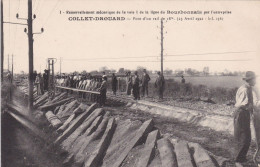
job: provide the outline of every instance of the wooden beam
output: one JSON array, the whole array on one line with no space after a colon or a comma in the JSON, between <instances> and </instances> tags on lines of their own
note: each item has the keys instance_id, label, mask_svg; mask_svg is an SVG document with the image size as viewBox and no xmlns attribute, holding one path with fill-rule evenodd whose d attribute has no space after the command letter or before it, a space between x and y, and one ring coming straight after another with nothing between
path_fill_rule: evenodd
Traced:
<instances>
[{"instance_id":1,"label":"wooden beam","mask_svg":"<svg viewBox=\"0 0 260 167\"><path fill-rule=\"evenodd\" d=\"M88 116L99 106L97 105L99 104L95 103L93 104L83 113L66 129L62 135L58 137L54 143L57 144L59 144L63 142L69 135L73 133L75 129L77 129Z\"/></svg>"},{"instance_id":2,"label":"wooden beam","mask_svg":"<svg viewBox=\"0 0 260 167\"><path fill-rule=\"evenodd\" d=\"M70 90L78 92L89 93L96 94L100 95L100 92L96 91L80 90L82 89L71 88L60 86L56 86L56 88L64 89L69 90Z\"/></svg>"},{"instance_id":3,"label":"wooden beam","mask_svg":"<svg viewBox=\"0 0 260 167\"><path fill-rule=\"evenodd\" d=\"M97 147L97 149L93 152L89 158L85 163L84 166L87 167L94 167L98 166L102 159L102 157L107 149L111 140L116 126L115 123L115 119L113 118L111 118L108 123L107 126L106 131L105 131L103 136Z\"/></svg>"},{"instance_id":4,"label":"wooden beam","mask_svg":"<svg viewBox=\"0 0 260 167\"><path fill-rule=\"evenodd\" d=\"M147 167L150 162L152 159L155 153L155 148L157 139L159 138L160 134L158 130L156 130L154 131L149 133L145 143L145 146L143 150L142 151L141 157L139 159L137 165L137 167Z\"/></svg>"},{"instance_id":5,"label":"wooden beam","mask_svg":"<svg viewBox=\"0 0 260 167\"><path fill-rule=\"evenodd\" d=\"M176 143L174 148L175 148L176 157L177 157L178 166L193 167L193 166L190 153L189 151L187 142L181 141L180 141Z\"/></svg>"},{"instance_id":6,"label":"wooden beam","mask_svg":"<svg viewBox=\"0 0 260 167\"><path fill-rule=\"evenodd\" d=\"M168 139L164 138L163 138L159 140L158 139L157 143L160 155L161 163L162 163L162 167L178 167L176 159L173 149L174 151L173 146ZM181 166L179 167L183 167L185 166Z\"/></svg>"}]
</instances>

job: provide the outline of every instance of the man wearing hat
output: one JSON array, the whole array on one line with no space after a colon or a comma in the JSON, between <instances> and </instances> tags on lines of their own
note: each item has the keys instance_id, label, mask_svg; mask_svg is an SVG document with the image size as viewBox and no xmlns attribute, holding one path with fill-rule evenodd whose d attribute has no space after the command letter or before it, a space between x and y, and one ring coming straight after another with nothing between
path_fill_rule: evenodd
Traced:
<instances>
[{"instance_id":1,"label":"man wearing hat","mask_svg":"<svg viewBox=\"0 0 260 167\"><path fill-rule=\"evenodd\" d=\"M239 88L236 94L236 105L235 103L236 110L234 114L234 136L236 144L235 161L238 162L245 162L247 161L246 157L251 141L250 119L250 114L252 114L254 109L254 107L259 107L260 103L257 98L256 94L253 90L252 88L255 84L256 83L255 78L256 78L255 73L251 71L247 71L244 78L243 79L246 83Z\"/></svg>"},{"instance_id":2,"label":"man wearing hat","mask_svg":"<svg viewBox=\"0 0 260 167\"><path fill-rule=\"evenodd\" d=\"M102 76L102 81L101 85L99 89L100 93L100 104L102 108L105 104L106 100L107 85L107 76Z\"/></svg>"},{"instance_id":3,"label":"man wearing hat","mask_svg":"<svg viewBox=\"0 0 260 167\"><path fill-rule=\"evenodd\" d=\"M157 72L158 75L155 82L155 87L157 90L158 95L159 99L159 100L163 100L163 94L165 87L165 81L164 76L160 73L162 72Z\"/></svg>"},{"instance_id":4,"label":"man wearing hat","mask_svg":"<svg viewBox=\"0 0 260 167\"><path fill-rule=\"evenodd\" d=\"M145 92L147 97L148 97L148 84L150 80L150 77L147 72L146 69L143 69L143 74L141 80L142 92L142 96L143 98L145 96Z\"/></svg>"},{"instance_id":5,"label":"man wearing hat","mask_svg":"<svg viewBox=\"0 0 260 167\"><path fill-rule=\"evenodd\" d=\"M48 87L49 75L49 70L45 69L44 72L43 76L44 86L44 91L48 91Z\"/></svg>"},{"instance_id":6,"label":"man wearing hat","mask_svg":"<svg viewBox=\"0 0 260 167\"><path fill-rule=\"evenodd\" d=\"M139 87L140 82L139 78L138 73L139 72L135 71L133 81L133 92L134 100L140 100L140 96Z\"/></svg>"},{"instance_id":7,"label":"man wearing hat","mask_svg":"<svg viewBox=\"0 0 260 167\"><path fill-rule=\"evenodd\" d=\"M185 84L185 80L183 75L180 77L182 78L181 81L182 84Z\"/></svg>"}]
</instances>

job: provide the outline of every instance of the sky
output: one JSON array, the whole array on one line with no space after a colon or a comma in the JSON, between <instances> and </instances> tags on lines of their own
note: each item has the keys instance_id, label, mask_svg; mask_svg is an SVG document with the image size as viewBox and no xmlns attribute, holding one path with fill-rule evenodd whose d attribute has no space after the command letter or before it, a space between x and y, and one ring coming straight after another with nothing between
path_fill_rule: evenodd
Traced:
<instances>
[{"instance_id":1,"label":"sky","mask_svg":"<svg viewBox=\"0 0 260 167\"><path fill-rule=\"evenodd\" d=\"M260 17L260 2L254 1L247 2L239 1L156 1L101 1L79 0L33 0L33 14L36 14L36 18L33 22L33 30L35 33L40 32L41 27L45 29L43 33L34 35L34 69L41 73L46 67L46 62L47 58L56 58L55 71L60 71L60 58L62 72L85 71L99 70L103 66L117 70L122 67L126 69L136 69L139 65L151 70L160 70L160 63L161 45L160 20L144 21L138 21L132 20L133 17L157 17L162 15L115 15L118 16L124 16L131 19L123 21L69 21L67 17L80 15L68 15L62 12L71 11L96 11L100 10L107 11L136 11L145 10L149 11L154 10L187 10L232 11L232 15L224 15L224 21L170 21L164 22L164 69L173 69L171 70L190 68L201 70L208 65L210 72L221 71L227 69L231 71L240 71L253 70L260 74L258 70L260 59ZM17 73L23 71L28 72L28 40L27 35L24 31L25 25L4 24L4 36L5 70L7 67L7 59L8 55L14 55L14 72ZM19 17L23 18L27 18L27 1L17 0L4 0L4 21L26 23L26 20L16 19L16 13L19 13ZM189 15L182 15L182 17L194 17Z\"/></svg>"}]
</instances>

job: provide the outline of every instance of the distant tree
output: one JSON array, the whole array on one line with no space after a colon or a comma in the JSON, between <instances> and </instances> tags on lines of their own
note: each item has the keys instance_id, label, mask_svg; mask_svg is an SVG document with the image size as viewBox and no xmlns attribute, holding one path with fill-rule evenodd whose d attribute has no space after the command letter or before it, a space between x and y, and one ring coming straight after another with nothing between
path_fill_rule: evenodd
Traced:
<instances>
[{"instance_id":1,"label":"distant tree","mask_svg":"<svg viewBox=\"0 0 260 167\"><path fill-rule=\"evenodd\" d=\"M114 69L109 70L112 72L110 73L116 73L116 70Z\"/></svg>"},{"instance_id":2,"label":"distant tree","mask_svg":"<svg viewBox=\"0 0 260 167\"><path fill-rule=\"evenodd\" d=\"M123 68L119 68L118 73L122 73L121 74L125 73L125 69Z\"/></svg>"},{"instance_id":3,"label":"distant tree","mask_svg":"<svg viewBox=\"0 0 260 167\"><path fill-rule=\"evenodd\" d=\"M85 71L84 69L81 73L84 75L88 74L87 73L86 69Z\"/></svg>"},{"instance_id":4,"label":"distant tree","mask_svg":"<svg viewBox=\"0 0 260 167\"><path fill-rule=\"evenodd\" d=\"M97 70L92 70L94 71L90 71L90 74L95 75L99 73Z\"/></svg>"},{"instance_id":5,"label":"distant tree","mask_svg":"<svg viewBox=\"0 0 260 167\"><path fill-rule=\"evenodd\" d=\"M184 74L184 71L179 69L177 69L176 71L175 69L175 74L176 76L180 76Z\"/></svg>"},{"instance_id":6,"label":"distant tree","mask_svg":"<svg viewBox=\"0 0 260 167\"><path fill-rule=\"evenodd\" d=\"M187 74L193 76L194 74L194 70L190 68L188 68L186 72Z\"/></svg>"},{"instance_id":7,"label":"distant tree","mask_svg":"<svg viewBox=\"0 0 260 167\"><path fill-rule=\"evenodd\" d=\"M108 67L104 66L99 68L99 72L101 72L109 70Z\"/></svg>"},{"instance_id":8,"label":"distant tree","mask_svg":"<svg viewBox=\"0 0 260 167\"><path fill-rule=\"evenodd\" d=\"M203 70L203 75L208 76L209 74L209 67L204 67Z\"/></svg>"},{"instance_id":9,"label":"distant tree","mask_svg":"<svg viewBox=\"0 0 260 167\"><path fill-rule=\"evenodd\" d=\"M144 69L148 70L144 67L140 66L137 67L137 71L140 75L143 71L143 69Z\"/></svg>"},{"instance_id":10,"label":"distant tree","mask_svg":"<svg viewBox=\"0 0 260 167\"><path fill-rule=\"evenodd\" d=\"M164 69L164 73L167 75L172 75L173 72L174 71L168 68L165 70Z\"/></svg>"}]
</instances>

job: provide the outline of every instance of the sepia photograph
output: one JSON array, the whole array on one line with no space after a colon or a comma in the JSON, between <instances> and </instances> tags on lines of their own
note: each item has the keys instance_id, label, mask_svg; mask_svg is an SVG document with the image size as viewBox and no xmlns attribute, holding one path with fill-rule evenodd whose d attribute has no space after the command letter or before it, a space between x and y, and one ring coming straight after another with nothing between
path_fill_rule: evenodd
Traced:
<instances>
[{"instance_id":1,"label":"sepia photograph","mask_svg":"<svg viewBox=\"0 0 260 167\"><path fill-rule=\"evenodd\" d=\"M156 0L151 1L141 0L130 1L112 0L108 1L72 0L1 0L1 166L6 167L179 167L260 167L260 40L260 1L248 1Z\"/></svg>"}]
</instances>

